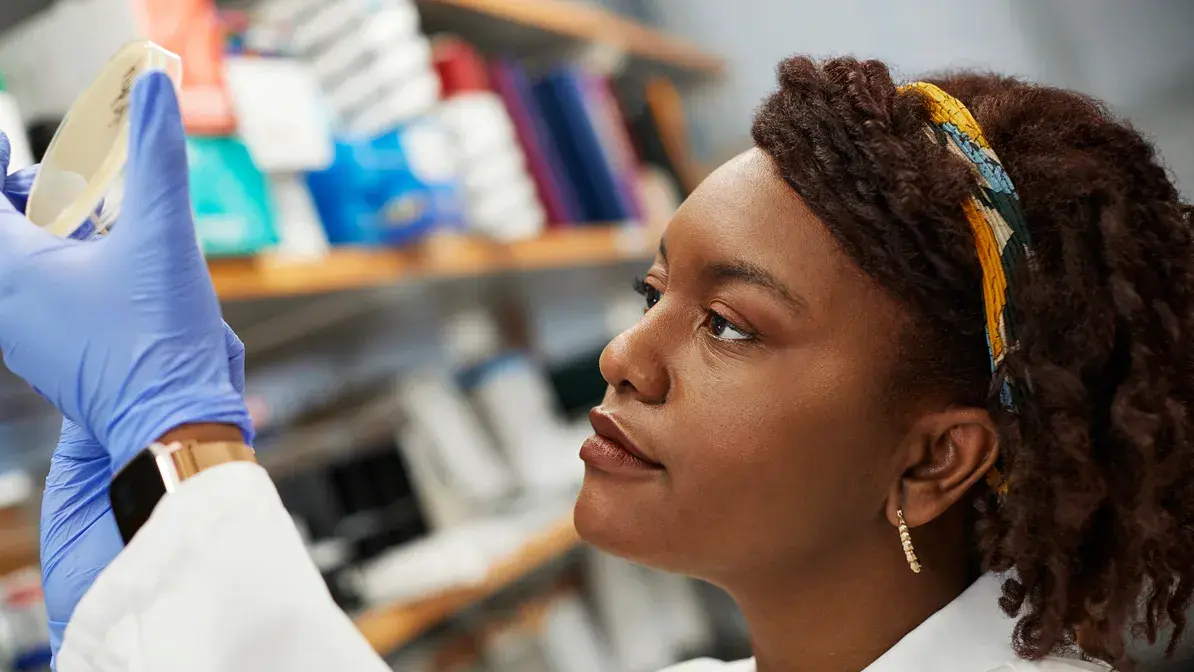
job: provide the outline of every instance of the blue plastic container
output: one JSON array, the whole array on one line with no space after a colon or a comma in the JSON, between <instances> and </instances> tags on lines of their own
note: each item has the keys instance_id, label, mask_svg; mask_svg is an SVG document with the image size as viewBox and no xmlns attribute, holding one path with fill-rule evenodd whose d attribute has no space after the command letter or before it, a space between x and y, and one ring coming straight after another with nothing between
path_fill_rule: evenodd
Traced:
<instances>
[{"instance_id":1,"label":"blue plastic container","mask_svg":"<svg viewBox=\"0 0 1194 672\"><path fill-rule=\"evenodd\" d=\"M308 175L308 183L330 243L343 245L397 246L415 242L435 229L462 229L464 220L463 196L446 136L435 122L425 120L412 123L375 137L339 137L335 143L335 160L330 168Z\"/></svg>"}]
</instances>

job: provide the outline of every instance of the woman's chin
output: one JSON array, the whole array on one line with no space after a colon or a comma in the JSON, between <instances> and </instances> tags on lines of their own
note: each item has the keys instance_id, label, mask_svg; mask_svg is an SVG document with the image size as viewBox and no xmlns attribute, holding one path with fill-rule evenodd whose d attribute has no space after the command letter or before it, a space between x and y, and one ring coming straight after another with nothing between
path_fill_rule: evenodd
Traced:
<instances>
[{"instance_id":1,"label":"woman's chin","mask_svg":"<svg viewBox=\"0 0 1194 672\"><path fill-rule=\"evenodd\" d=\"M667 571L684 573L685 569L678 562L682 556L670 557L675 550L667 542L662 503L652 493L636 487L626 488L625 484L609 481L599 475L587 474L574 508L574 522L578 533L585 542L605 552L648 566Z\"/></svg>"},{"instance_id":2,"label":"woman's chin","mask_svg":"<svg viewBox=\"0 0 1194 672\"><path fill-rule=\"evenodd\" d=\"M579 536L587 543L605 552L635 560L642 554L641 544L642 536L633 519L625 515L621 508L593 490L587 479L579 494L574 509L574 522Z\"/></svg>"}]
</instances>

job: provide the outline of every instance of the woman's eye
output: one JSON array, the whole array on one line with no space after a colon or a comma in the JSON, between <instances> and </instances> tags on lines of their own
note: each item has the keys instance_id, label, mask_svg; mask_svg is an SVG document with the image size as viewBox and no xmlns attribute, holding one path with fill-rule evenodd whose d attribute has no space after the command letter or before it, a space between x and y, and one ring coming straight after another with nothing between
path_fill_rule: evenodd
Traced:
<instances>
[{"instance_id":1,"label":"woman's eye","mask_svg":"<svg viewBox=\"0 0 1194 672\"><path fill-rule=\"evenodd\" d=\"M730 341L743 341L753 339L755 335L735 326L724 317L715 312L710 311L709 329L713 336L719 339Z\"/></svg>"},{"instance_id":2,"label":"woman's eye","mask_svg":"<svg viewBox=\"0 0 1194 672\"><path fill-rule=\"evenodd\" d=\"M648 284L642 279L636 279L634 283L634 290L644 297L646 305L644 310L648 310L656 305L660 301L662 294L659 290Z\"/></svg>"}]
</instances>

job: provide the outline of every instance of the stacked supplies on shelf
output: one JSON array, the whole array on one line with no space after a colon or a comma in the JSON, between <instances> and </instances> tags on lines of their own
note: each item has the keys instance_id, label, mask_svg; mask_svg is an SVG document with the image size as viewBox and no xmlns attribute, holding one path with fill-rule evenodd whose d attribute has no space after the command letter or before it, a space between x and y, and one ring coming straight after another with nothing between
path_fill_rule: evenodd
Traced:
<instances>
[{"instance_id":1,"label":"stacked supplies on shelf","mask_svg":"<svg viewBox=\"0 0 1194 672\"><path fill-rule=\"evenodd\" d=\"M278 209L278 197L288 193L287 171L271 176L272 137L261 135L256 129L270 128L281 115L272 115L252 97L262 80L274 96L279 93L270 77L247 81L253 73L247 68L239 69L224 53L225 23L212 0L149 0L143 4L143 25L148 38L179 54L185 64L180 103L187 132L191 188L198 237L206 254L214 256L252 254L274 246L287 237L282 227L301 225L303 213ZM324 158L318 153L301 166L316 165ZM309 210L305 221L311 226Z\"/></svg>"},{"instance_id":2,"label":"stacked supplies on shelf","mask_svg":"<svg viewBox=\"0 0 1194 672\"><path fill-rule=\"evenodd\" d=\"M489 65L494 87L506 105L528 160L528 165L551 226L561 227L590 222L609 223L644 220L640 182L640 158L608 77L571 65L559 66L541 77L534 77L519 63L511 59L496 59Z\"/></svg>"},{"instance_id":3,"label":"stacked supplies on shelf","mask_svg":"<svg viewBox=\"0 0 1194 672\"><path fill-rule=\"evenodd\" d=\"M406 420L399 429L400 446L414 482L417 494L432 528L443 531L474 520L508 503L515 493L516 485L511 468L501 457L495 441L471 406L468 399L446 372L424 369L406 377L400 384L397 401Z\"/></svg>"},{"instance_id":4,"label":"stacked supplies on shelf","mask_svg":"<svg viewBox=\"0 0 1194 672\"><path fill-rule=\"evenodd\" d=\"M522 66L510 59L495 59L490 65L491 80L495 90L504 102L527 160L527 166L535 184L536 191L551 227L563 227L583 220L576 194L564 171L563 160L533 97L532 80Z\"/></svg>"},{"instance_id":5,"label":"stacked supplies on shelf","mask_svg":"<svg viewBox=\"0 0 1194 672\"><path fill-rule=\"evenodd\" d=\"M649 90L666 90L666 80L636 82L568 63L533 72L513 58L485 58L458 37L439 35L429 39L419 31L418 12L412 0L340 0L328 3L317 0L265 0L255 12L256 19L312 65L338 122L337 162L331 172L312 175L310 182L333 243L368 242L338 232L337 220L352 219L323 204L369 180L360 169L433 144L426 138L437 134L441 173L427 180L457 181L464 211L459 218L437 216L502 241L533 237L543 228L667 219L671 212L662 212L693 180L685 152L683 117L666 96L648 94ZM407 134L418 136L419 142L405 142ZM428 158L408 162L433 165ZM407 202L401 209L419 208Z\"/></svg>"},{"instance_id":6,"label":"stacked supplies on shelf","mask_svg":"<svg viewBox=\"0 0 1194 672\"><path fill-rule=\"evenodd\" d=\"M527 168L525 155L509 113L500 97L492 91L485 62L474 48L457 38L442 36L433 41L433 61L442 83L443 97L438 116L453 138L465 190L469 226L473 230L501 241L509 241L537 237L544 228L546 216Z\"/></svg>"},{"instance_id":7,"label":"stacked supplies on shelf","mask_svg":"<svg viewBox=\"0 0 1194 672\"><path fill-rule=\"evenodd\" d=\"M576 64L562 64L536 75L514 59L496 57L489 65L494 90L500 95L512 119L550 227L564 227L593 222L609 223L631 221L657 226L668 220L680 202L704 175L688 155L685 119L674 84L660 76L644 79L626 74L610 76Z\"/></svg>"},{"instance_id":8,"label":"stacked supplies on shelf","mask_svg":"<svg viewBox=\"0 0 1194 672\"><path fill-rule=\"evenodd\" d=\"M22 111L38 132L30 134L38 147L88 80L89 70L76 64L101 62L127 40L147 37L182 55L186 74L180 95L188 134L197 225L204 252L213 256L251 255L266 251L290 257L319 258L333 245L406 245L439 230L469 230L503 242L537 237L544 228L619 223L659 223L700 176L687 155L686 128L676 89L663 79L639 80L631 73L605 73L568 62L529 66L508 57L483 57L460 38L424 35L414 0L260 0L239 11L219 10L215 0L79 0L53 7L0 41L0 65Z\"/></svg>"},{"instance_id":9,"label":"stacked supplies on shelf","mask_svg":"<svg viewBox=\"0 0 1194 672\"><path fill-rule=\"evenodd\" d=\"M533 539L552 532L569 513L572 501L561 501L522 510L491 514L441 531L437 531L410 543L395 547L359 565L349 578L353 591L367 607L397 603L411 603L451 591L463 591L483 587L496 566L514 556Z\"/></svg>"},{"instance_id":10,"label":"stacked supplies on shelf","mask_svg":"<svg viewBox=\"0 0 1194 672\"><path fill-rule=\"evenodd\" d=\"M273 27L287 47L310 63L343 132L350 135L371 136L386 132L431 112L439 99L440 82L431 66L430 43L420 32L418 13L411 0L268 0L258 6L255 16L260 25Z\"/></svg>"},{"instance_id":11,"label":"stacked supplies on shelf","mask_svg":"<svg viewBox=\"0 0 1194 672\"><path fill-rule=\"evenodd\" d=\"M317 258L327 253L329 242L305 182L305 173L328 168L334 156L329 119L324 111L321 93L311 68L300 60L272 54L230 53L225 62L227 86L238 120L238 136L248 149L254 163L266 176L276 213L278 236L277 254L292 257Z\"/></svg>"},{"instance_id":12,"label":"stacked supplies on shelf","mask_svg":"<svg viewBox=\"0 0 1194 672\"><path fill-rule=\"evenodd\" d=\"M224 68L223 22L213 2L206 0L142 0L141 5L147 37L180 56L183 60L185 73L179 98L185 125L189 134L204 137L232 137L237 131L237 119L234 104L227 89Z\"/></svg>"},{"instance_id":13,"label":"stacked supplies on shelf","mask_svg":"<svg viewBox=\"0 0 1194 672\"><path fill-rule=\"evenodd\" d=\"M500 453L513 472L524 496L537 499L550 499L575 492L583 478L584 469L574 449L591 433L587 428L581 433L566 422L560 410L548 376L538 361L527 353L511 346L503 336L493 312L481 307L466 307L450 314L444 323L443 342L453 366L456 383L493 437Z\"/></svg>"},{"instance_id":14,"label":"stacked supplies on shelf","mask_svg":"<svg viewBox=\"0 0 1194 672\"><path fill-rule=\"evenodd\" d=\"M432 66L430 42L419 31L418 14L411 0L337 0L270 0L261 4L254 15L258 30L269 35L309 63L335 120L335 159L327 169L313 172L306 178L332 244L400 245L419 240L434 229L460 227L463 217L457 162L449 135L434 114L441 91L440 80Z\"/></svg>"},{"instance_id":15,"label":"stacked supplies on shelf","mask_svg":"<svg viewBox=\"0 0 1194 672\"><path fill-rule=\"evenodd\" d=\"M220 21L213 0L80 0L55 4L0 40L0 66L10 78L33 129L34 147L42 151L76 96L87 87L106 61L126 43L148 38L181 55L186 65L180 97L183 120L191 139L191 170L201 237L208 250L218 253L253 253L277 242L276 220L266 178L247 156L248 150L235 134L237 121L225 82ZM216 238L210 242L205 234L209 221Z\"/></svg>"},{"instance_id":16,"label":"stacked supplies on shelf","mask_svg":"<svg viewBox=\"0 0 1194 672\"><path fill-rule=\"evenodd\" d=\"M535 85L534 92L543 117L562 156L564 169L574 188L584 221L606 222L640 219L640 197L638 191L637 160L631 149L625 126L612 95L607 79L576 66L563 66L550 72Z\"/></svg>"}]
</instances>

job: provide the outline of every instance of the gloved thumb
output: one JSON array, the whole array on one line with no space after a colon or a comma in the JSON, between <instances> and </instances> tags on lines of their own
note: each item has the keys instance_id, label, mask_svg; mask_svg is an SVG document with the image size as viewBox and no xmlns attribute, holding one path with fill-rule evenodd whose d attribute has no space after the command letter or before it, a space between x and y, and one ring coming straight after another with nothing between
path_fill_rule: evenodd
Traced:
<instances>
[{"instance_id":1,"label":"gloved thumb","mask_svg":"<svg viewBox=\"0 0 1194 672\"><path fill-rule=\"evenodd\" d=\"M0 131L0 188L2 188L8 172L8 168L11 157L11 143L9 137L4 132Z\"/></svg>"},{"instance_id":2,"label":"gloved thumb","mask_svg":"<svg viewBox=\"0 0 1194 672\"><path fill-rule=\"evenodd\" d=\"M228 358L230 382L237 393L243 395L245 390L245 383L246 375L245 371L246 349L244 344L231 328L225 322L224 327L225 346ZM255 430L251 422L245 430L245 443L252 445L255 437Z\"/></svg>"},{"instance_id":3,"label":"gloved thumb","mask_svg":"<svg viewBox=\"0 0 1194 672\"><path fill-rule=\"evenodd\" d=\"M59 239L30 222L14 205L5 194L0 194L0 295L3 295L4 283L16 279L9 276L17 272L24 266L19 261L59 243Z\"/></svg>"},{"instance_id":4,"label":"gloved thumb","mask_svg":"<svg viewBox=\"0 0 1194 672\"><path fill-rule=\"evenodd\" d=\"M224 329L225 345L229 360L230 382L237 393L243 394L245 385L245 371L246 347L233 330L225 322Z\"/></svg>"},{"instance_id":5,"label":"gloved thumb","mask_svg":"<svg viewBox=\"0 0 1194 672\"><path fill-rule=\"evenodd\" d=\"M164 72L151 72L139 78L132 91L130 107L129 153L125 171L123 204L117 225L111 235L112 244L130 249L141 262L157 260L161 263L176 264L187 259L200 260L190 201L186 141L178 101L172 81Z\"/></svg>"},{"instance_id":6,"label":"gloved thumb","mask_svg":"<svg viewBox=\"0 0 1194 672\"><path fill-rule=\"evenodd\" d=\"M18 212L24 212L33 180L36 174L36 168L27 168L12 174L8 174L11 156L11 145L10 140L4 132L0 131L0 189Z\"/></svg>"}]
</instances>

